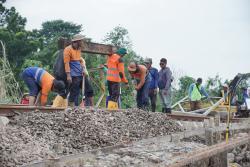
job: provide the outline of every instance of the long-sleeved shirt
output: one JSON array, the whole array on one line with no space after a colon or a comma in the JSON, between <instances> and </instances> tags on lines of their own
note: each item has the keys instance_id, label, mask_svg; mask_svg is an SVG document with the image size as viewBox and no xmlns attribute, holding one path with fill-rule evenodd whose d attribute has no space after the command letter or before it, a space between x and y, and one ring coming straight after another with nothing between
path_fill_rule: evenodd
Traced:
<instances>
[{"instance_id":1,"label":"long-sleeved shirt","mask_svg":"<svg viewBox=\"0 0 250 167\"><path fill-rule=\"evenodd\" d=\"M167 68L163 68L159 71L158 75L159 73L159 77L158 84L159 89L163 89L167 90L170 89L172 80L172 73L169 67L165 67Z\"/></svg>"},{"instance_id":2,"label":"long-sleeved shirt","mask_svg":"<svg viewBox=\"0 0 250 167\"><path fill-rule=\"evenodd\" d=\"M81 57L81 51L82 50L78 49L79 50L73 49L74 48L70 45L64 49L64 60L65 68L65 72L68 73L70 72L71 76L82 76L83 70L83 63Z\"/></svg>"},{"instance_id":3,"label":"long-sleeved shirt","mask_svg":"<svg viewBox=\"0 0 250 167\"><path fill-rule=\"evenodd\" d=\"M158 70L156 68L152 67L150 67L149 71L148 69L150 76L151 74L151 81L149 87L149 89L154 89L158 88L158 81L159 77Z\"/></svg>"},{"instance_id":4,"label":"long-sleeved shirt","mask_svg":"<svg viewBox=\"0 0 250 167\"><path fill-rule=\"evenodd\" d=\"M44 69L37 67L30 67L25 69L27 75L30 77L34 78L35 82L41 87L41 104L42 106L46 104L48 95L52 88L53 82L55 78L46 71Z\"/></svg>"},{"instance_id":5,"label":"long-sleeved shirt","mask_svg":"<svg viewBox=\"0 0 250 167\"><path fill-rule=\"evenodd\" d=\"M198 88L201 96L203 95L207 97L209 96L204 87L200 85L201 86L198 86L197 88L196 83L192 83L189 88L188 95L191 100L192 98L192 93L195 93L193 91L196 86L197 90Z\"/></svg>"}]
</instances>

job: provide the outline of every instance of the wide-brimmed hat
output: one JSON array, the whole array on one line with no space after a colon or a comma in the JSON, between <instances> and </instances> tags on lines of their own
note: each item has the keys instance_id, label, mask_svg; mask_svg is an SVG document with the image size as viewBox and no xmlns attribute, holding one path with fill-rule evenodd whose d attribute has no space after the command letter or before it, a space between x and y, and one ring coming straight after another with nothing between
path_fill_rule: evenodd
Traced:
<instances>
[{"instance_id":1,"label":"wide-brimmed hat","mask_svg":"<svg viewBox=\"0 0 250 167\"><path fill-rule=\"evenodd\" d=\"M76 34L78 35L74 35L71 41L73 42L83 40L84 38L84 36L80 34Z\"/></svg>"},{"instance_id":2,"label":"wide-brimmed hat","mask_svg":"<svg viewBox=\"0 0 250 167\"><path fill-rule=\"evenodd\" d=\"M137 68L136 65L136 63L132 62L128 65L128 71L131 72L135 72Z\"/></svg>"}]
</instances>

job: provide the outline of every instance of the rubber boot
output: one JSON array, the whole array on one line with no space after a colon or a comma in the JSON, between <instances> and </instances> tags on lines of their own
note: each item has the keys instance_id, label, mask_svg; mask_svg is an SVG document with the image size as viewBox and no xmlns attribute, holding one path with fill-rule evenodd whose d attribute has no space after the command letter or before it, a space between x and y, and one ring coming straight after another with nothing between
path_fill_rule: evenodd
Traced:
<instances>
[{"instance_id":1,"label":"rubber boot","mask_svg":"<svg viewBox=\"0 0 250 167\"><path fill-rule=\"evenodd\" d=\"M29 96L29 106L34 106L36 98L35 96Z\"/></svg>"}]
</instances>

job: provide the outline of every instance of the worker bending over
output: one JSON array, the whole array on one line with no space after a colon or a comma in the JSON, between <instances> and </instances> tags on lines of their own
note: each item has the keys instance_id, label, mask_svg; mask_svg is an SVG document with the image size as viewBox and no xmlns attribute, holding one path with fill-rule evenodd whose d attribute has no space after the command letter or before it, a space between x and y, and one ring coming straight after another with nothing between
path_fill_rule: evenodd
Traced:
<instances>
[{"instance_id":1,"label":"worker bending over","mask_svg":"<svg viewBox=\"0 0 250 167\"><path fill-rule=\"evenodd\" d=\"M124 48L120 48L116 53L108 56L107 61L107 69L108 67L107 74L107 82L110 98L108 102L108 109L118 109L118 100L120 93L120 82L128 83L128 81L125 76L124 67L124 63L122 57L127 54L127 50Z\"/></svg>"},{"instance_id":2,"label":"worker bending over","mask_svg":"<svg viewBox=\"0 0 250 167\"><path fill-rule=\"evenodd\" d=\"M128 70L133 80L134 79L136 81L135 88L137 91L136 99L137 103L137 107L140 109L147 110L149 110L149 98L148 93L149 95L149 89L151 78L147 69L145 66L146 65L139 65L135 62L131 62L130 64L129 62Z\"/></svg>"},{"instance_id":3,"label":"worker bending over","mask_svg":"<svg viewBox=\"0 0 250 167\"><path fill-rule=\"evenodd\" d=\"M55 78L46 71L44 69L37 67L28 67L22 72L21 76L25 83L28 87L29 91L29 105L34 105L37 97L39 93L40 90L41 92L41 102L40 100L41 106L47 105L46 104L48 95L50 91L54 91L60 94L63 94L65 90L65 86L63 82L63 81L56 80Z\"/></svg>"}]
</instances>

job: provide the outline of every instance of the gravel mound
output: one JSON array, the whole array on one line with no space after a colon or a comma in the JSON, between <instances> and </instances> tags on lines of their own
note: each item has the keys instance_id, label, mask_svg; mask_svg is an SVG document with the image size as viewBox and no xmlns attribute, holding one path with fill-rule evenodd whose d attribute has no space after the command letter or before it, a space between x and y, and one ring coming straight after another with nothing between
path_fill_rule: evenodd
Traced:
<instances>
[{"instance_id":1,"label":"gravel mound","mask_svg":"<svg viewBox=\"0 0 250 167\"><path fill-rule=\"evenodd\" d=\"M63 154L69 154L82 152L87 150L120 144L151 137L166 135L184 130L174 121L162 113L158 113L146 112L135 109L131 109L124 112L111 112L99 110L97 111L84 110L76 109L78 110L71 111L48 113L34 112L24 113L18 116L15 116L5 130L0 131L0 163L4 167L9 167L24 164L32 161Z\"/></svg>"}]
</instances>

